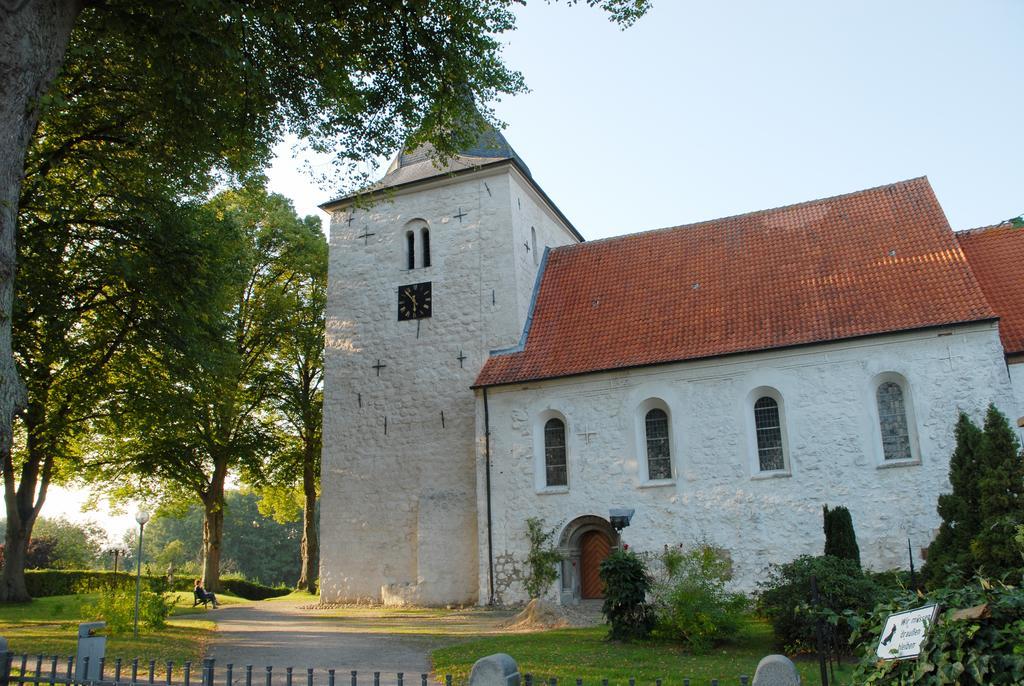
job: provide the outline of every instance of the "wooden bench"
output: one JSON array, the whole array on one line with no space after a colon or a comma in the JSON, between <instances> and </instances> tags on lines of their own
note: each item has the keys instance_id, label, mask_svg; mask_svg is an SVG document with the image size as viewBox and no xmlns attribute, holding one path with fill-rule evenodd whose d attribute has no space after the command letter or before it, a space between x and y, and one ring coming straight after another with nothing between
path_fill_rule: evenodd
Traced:
<instances>
[{"instance_id":1,"label":"wooden bench","mask_svg":"<svg viewBox=\"0 0 1024 686\"><path fill-rule=\"evenodd\" d=\"M193 594L194 596L193 608L201 604L202 604L205 609L210 601L210 598L206 594L202 592L197 589L195 589Z\"/></svg>"}]
</instances>

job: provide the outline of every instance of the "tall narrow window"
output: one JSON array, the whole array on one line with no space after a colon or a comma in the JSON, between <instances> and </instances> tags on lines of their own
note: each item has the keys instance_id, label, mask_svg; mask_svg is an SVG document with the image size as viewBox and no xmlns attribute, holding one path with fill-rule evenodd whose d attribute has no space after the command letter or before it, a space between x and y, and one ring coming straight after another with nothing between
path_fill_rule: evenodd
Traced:
<instances>
[{"instance_id":1,"label":"tall narrow window","mask_svg":"<svg viewBox=\"0 0 1024 686\"><path fill-rule=\"evenodd\" d=\"M423 267L431 267L431 262L430 243L429 230L425 227L421 229L421 248L423 256L422 258L423 262Z\"/></svg>"},{"instance_id":2,"label":"tall narrow window","mask_svg":"<svg viewBox=\"0 0 1024 686\"><path fill-rule=\"evenodd\" d=\"M890 380L879 385L876 393L884 458L886 460L900 460L911 459L912 455L906 410L903 391L900 385Z\"/></svg>"},{"instance_id":3,"label":"tall narrow window","mask_svg":"<svg viewBox=\"0 0 1024 686\"><path fill-rule=\"evenodd\" d=\"M779 408L777 401L773 398L768 396L763 396L754 403L754 415L759 464L761 471L776 471L785 469L785 464Z\"/></svg>"},{"instance_id":4,"label":"tall narrow window","mask_svg":"<svg viewBox=\"0 0 1024 686\"><path fill-rule=\"evenodd\" d=\"M407 267L410 271L415 268L415 236L413 231L407 231L406 234L407 262Z\"/></svg>"},{"instance_id":5,"label":"tall narrow window","mask_svg":"<svg viewBox=\"0 0 1024 686\"><path fill-rule=\"evenodd\" d=\"M650 480L671 479L671 462L667 413L663 410L657 408L649 411L646 416L645 421L647 454L648 476Z\"/></svg>"},{"instance_id":6,"label":"tall narrow window","mask_svg":"<svg viewBox=\"0 0 1024 686\"><path fill-rule=\"evenodd\" d=\"M536 231L535 227L531 226L531 240L533 259L535 265L539 264L538 263L538 251Z\"/></svg>"},{"instance_id":7,"label":"tall narrow window","mask_svg":"<svg viewBox=\"0 0 1024 686\"><path fill-rule=\"evenodd\" d=\"M552 418L545 423L544 430L544 442L546 486L567 486L566 442L565 437L565 425L560 419Z\"/></svg>"}]
</instances>

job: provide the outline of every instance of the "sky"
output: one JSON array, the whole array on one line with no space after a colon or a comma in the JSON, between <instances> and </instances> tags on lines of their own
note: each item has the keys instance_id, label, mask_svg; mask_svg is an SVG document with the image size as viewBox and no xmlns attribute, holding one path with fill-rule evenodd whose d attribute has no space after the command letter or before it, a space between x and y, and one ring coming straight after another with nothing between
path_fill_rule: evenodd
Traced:
<instances>
[{"instance_id":1,"label":"sky","mask_svg":"<svg viewBox=\"0 0 1024 686\"><path fill-rule=\"evenodd\" d=\"M841 194L926 174L954 230L994 224L1024 212L1024 0L856 0L844 2L781 0L654 0L652 12L624 31L597 10L533 0L518 12L518 29L503 38L506 63L523 73L531 91L493 104L509 141L530 168L535 179L588 240L688 223ZM291 198L300 214L324 215L316 206L336 195L337 187L319 187L302 168L327 169L326 160L291 155L294 140L281 145L269 174L270 188ZM81 493L52 491L42 514L80 517ZM101 512L86 515L118 533L134 525L131 513L120 518Z\"/></svg>"},{"instance_id":2,"label":"sky","mask_svg":"<svg viewBox=\"0 0 1024 686\"><path fill-rule=\"evenodd\" d=\"M587 239L694 222L850 192L927 174L954 229L991 225L1024 212L1024 54L1018 49L1024 34L1024 0L819 2L810 0L732 1L656 0L650 13L624 32L597 9L533 1L519 13L518 29L504 37L506 62L523 73L531 91L494 104L508 139L548 194ZM272 188L292 198L301 214L322 214L315 207L336 192L313 185L284 145L270 175Z\"/></svg>"}]
</instances>

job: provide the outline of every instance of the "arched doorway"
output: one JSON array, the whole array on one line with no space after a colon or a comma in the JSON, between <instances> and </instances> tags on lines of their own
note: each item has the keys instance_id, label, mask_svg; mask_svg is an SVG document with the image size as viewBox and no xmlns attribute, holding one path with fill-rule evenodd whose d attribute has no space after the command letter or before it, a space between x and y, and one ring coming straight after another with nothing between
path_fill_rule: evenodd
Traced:
<instances>
[{"instance_id":1,"label":"arched doorway","mask_svg":"<svg viewBox=\"0 0 1024 686\"><path fill-rule=\"evenodd\" d=\"M598 599L604 597L604 584L600 578L599 572L600 564L609 556L611 549L611 543L609 537L602 531L596 529L585 532L580 539L580 561L581 595L582 599Z\"/></svg>"},{"instance_id":2,"label":"arched doorway","mask_svg":"<svg viewBox=\"0 0 1024 686\"><path fill-rule=\"evenodd\" d=\"M584 599L597 599L603 597L603 585L600 580L599 571L600 564L619 544L619 536L606 519L595 515L586 515L573 520L564 528L559 540L559 550L564 558L561 569L560 596L562 604L575 604Z\"/></svg>"}]
</instances>

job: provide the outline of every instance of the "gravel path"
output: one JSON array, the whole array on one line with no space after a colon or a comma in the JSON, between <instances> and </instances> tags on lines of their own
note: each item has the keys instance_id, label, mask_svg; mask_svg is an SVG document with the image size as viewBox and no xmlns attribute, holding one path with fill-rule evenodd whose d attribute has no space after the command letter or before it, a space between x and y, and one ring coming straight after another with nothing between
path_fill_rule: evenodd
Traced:
<instances>
[{"instance_id":1,"label":"gravel path","mask_svg":"<svg viewBox=\"0 0 1024 686\"><path fill-rule=\"evenodd\" d=\"M221 682L226 664L234 664L234 682L244 678L245 665L253 665L253 683L262 686L265 682L265 665L274 665L274 682L284 678L285 667L295 667L295 686L306 686L306 668L314 667L316 686L326 685L325 669L336 668L337 686L350 686L352 669L359 672L359 686L372 684L372 672L380 671L382 684L395 684L395 672L405 672L405 686L419 686L419 675L429 671L428 655L430 651L464 638L496 632L511 613L490 612L477 609L449 612L430 610L397 611L373 608L305 609L297 602L261 602L248 605L222 607L205 615L217 623L217 630L207 652L216 662L216 681Z\"/></svg>"}]
</instances>

